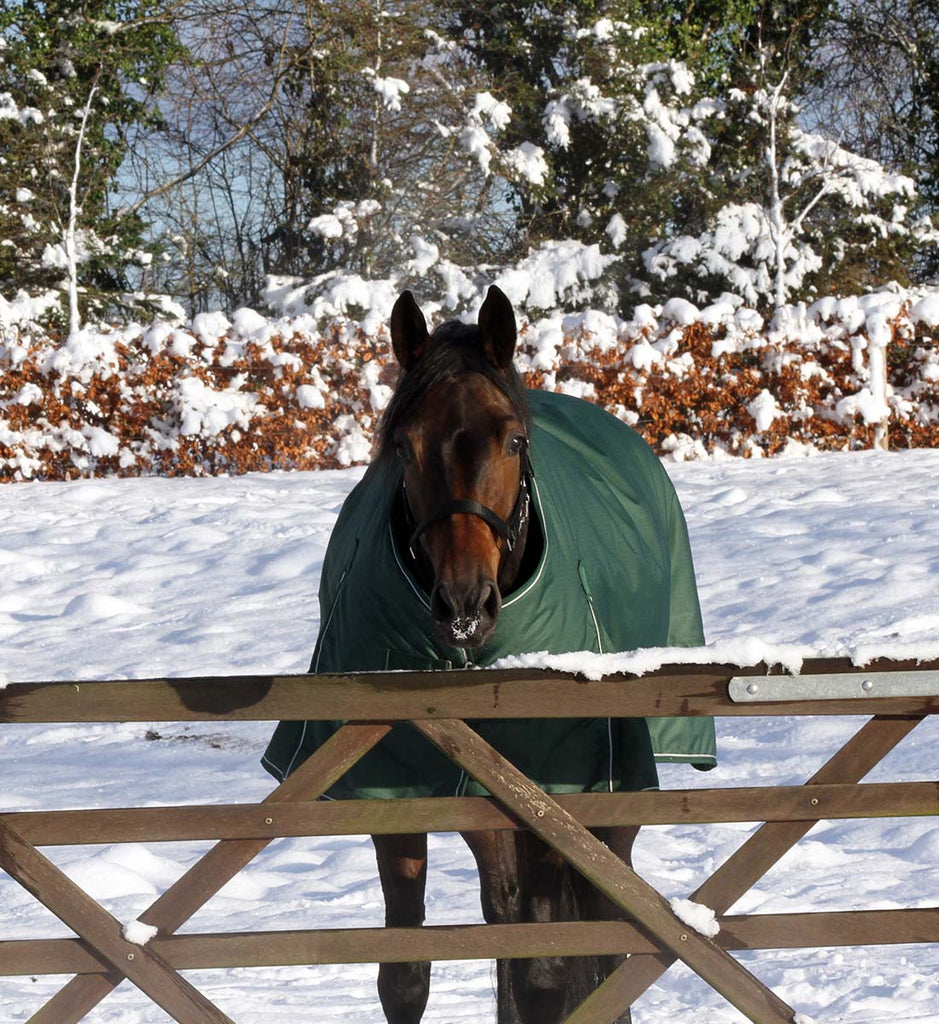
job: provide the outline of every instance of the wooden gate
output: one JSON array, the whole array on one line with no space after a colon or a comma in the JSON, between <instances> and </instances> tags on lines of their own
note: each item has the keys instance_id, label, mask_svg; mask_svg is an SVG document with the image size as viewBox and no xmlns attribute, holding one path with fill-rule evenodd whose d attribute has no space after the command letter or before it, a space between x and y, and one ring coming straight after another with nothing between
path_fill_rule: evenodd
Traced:
<instances>
[{"instance_id":1,"label":"wooden gate","mask_svg":"<svg viewBox=\"0 0 939 1024\"><path fill-rule=\"evenodd\" d=\"M231 1020L177 972L189 969L324 963L494 958L633 953L567 1020L567 1024L611 1023L677 960L681 960L756 1024L792 1022L795 1011L745 969L727 950L939 942L939 908L727 917L726 911L820 819L939 814L939 782L858 784L927 715L939 712L939 664L883 662L858 669L841 660L807 662L798 678L761 666L744 670L722 665L670 666L640 678L618 675L595 683L557 672L527 670L12 684L0 692L0 723L204 721L303 719L344 720L347 724L260 804L0 813L0 867L78 934L79 939L0 940L0 975L71 974L75 976L30 1020L31 1024L71 1024L80 1020L125 978L129 979L181 1024L218 1024ZM630 915L631 921L175 935L191 916L274 839L285 836L522 828L535 832ZM804 786L548 796L481 739L463 720L481 718L674 716L873 715ZM721 933L711 940L677 918L666 900L589 832L590 827L617 825L752 821L765 822L691 897L717 912ZM159 931L145 946L124 939L121 925L37 850L40 846L217 838L216 844L139 918ZM493 797L329 802L316 800L398 721L408 721L486 788Z\"/></svg>"}]
</instances>

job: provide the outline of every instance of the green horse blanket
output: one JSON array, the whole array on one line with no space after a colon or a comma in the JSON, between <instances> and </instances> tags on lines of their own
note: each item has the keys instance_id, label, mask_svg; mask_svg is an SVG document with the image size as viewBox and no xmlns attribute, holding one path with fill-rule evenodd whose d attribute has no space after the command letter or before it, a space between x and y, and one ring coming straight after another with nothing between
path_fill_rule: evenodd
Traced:
<instances>
[{"instance_id":1,"label":"green horse blanket","mask_svg":"<svg viewBox=\"0 0 939 1024\"><path fill-rule=\"evenodd\" d=\"M309 671L327 673L484 667L504 656L523 653L620 652L655 646L695 646L704 642L691 553L684 519L675 491L660 462L637 433L595 405L555 393L529 392L533 423L531 435L532 505L544 541L540 562L528 580L504 599L493 640L475 652L443 646L436 638L428 597L410 573L391 533L391 509L402 480L397 464L375 463L345 500L327 549L319 589L321 626ZM478 720L469 724L547 792L622 791L657 787L655 761L687 761L706 768L716 764L713 720L699 718ZM402 722L326 794L334 798L418 797L484 792L410 726ZM276 778L283 779L332 734L341 722L280 722L261 762Z\"/></svg>"}]
</instances>

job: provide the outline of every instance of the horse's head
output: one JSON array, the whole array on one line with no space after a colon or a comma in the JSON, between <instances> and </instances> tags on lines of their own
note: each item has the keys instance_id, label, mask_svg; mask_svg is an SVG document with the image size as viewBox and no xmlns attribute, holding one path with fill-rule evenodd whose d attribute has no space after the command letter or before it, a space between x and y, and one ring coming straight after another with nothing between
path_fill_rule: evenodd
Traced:
<instances>
[{"instance_id":1,"label":"horse's head","mask_svg":"<svg viewBox=\"0 0 939 1024\"><path fill-rule=\"evenodd\" d=\"M403 372L382 424L382 455L393 454L402 462L411 551L429 588L431 612L441 639L450 646L475 648L484 645L494 633L504 591L515 581L524 548L528 522L527 458L529 419L524 387L511 362L517 337L514 315L506 295L493 286L480 309L477 326L449 321L429 335L424 318L410 291L401 294L390 317L393 349Z\"/></svg>"}]
</instances>

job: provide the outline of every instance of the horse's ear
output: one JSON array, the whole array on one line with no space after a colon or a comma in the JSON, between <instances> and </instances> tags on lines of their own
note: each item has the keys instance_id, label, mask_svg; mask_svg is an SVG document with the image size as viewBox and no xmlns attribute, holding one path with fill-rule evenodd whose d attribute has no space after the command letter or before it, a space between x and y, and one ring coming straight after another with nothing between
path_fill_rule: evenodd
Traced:
<instances>
[{"instance_id":1,"label":"horse's ear","mask_svg":"<svg viewBox=\"0 0 939 1024\"><path fill-rule=\"evenodd\" d=\"M396 301L391 314L390 327L394 354L400 366L407 372L424 355L429 337L425 319L413 295L409 290L405 290Z\"/></svg>"},{"instance_id":2,"label":"horse's ear","mask_svg":"<svg viewBox=\"0 0 939 1024\"><path fill-rule=\"evenodd\" d=\"M480 343L488 359L498 368L505 369L511 365L517 338L516 322L510 301L498 287L494 285L489 288L478 317L478 323Z\"/></svg>"}]
</instances>

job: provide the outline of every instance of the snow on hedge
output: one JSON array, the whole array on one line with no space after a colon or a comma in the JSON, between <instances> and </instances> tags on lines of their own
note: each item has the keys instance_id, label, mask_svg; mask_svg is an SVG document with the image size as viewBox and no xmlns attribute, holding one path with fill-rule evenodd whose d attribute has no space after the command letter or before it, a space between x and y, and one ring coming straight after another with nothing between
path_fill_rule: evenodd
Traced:
<instances>
[{"instance_id":1,"label":"snow on hedge","mask_svg":"<svg viewBox=\"0 0 939 1024\"><path fill-rule=\"evenodd\" d=\"M399 288L339 275L310 301L309 285L294 289L282 282L272 292L284 313L268 318L253 310L200 314L187 323L176 319L78 331L63 340L34 324L42 304L22 298L0 310L0 480L53 479L103 475L239 473L254 470L350 466L368 461L375 428L397 377L385 321ZM520 318L516 363L530 387L559 391L597 402L641 432L656 450L674 460L872 446L931 447L939 445L939 349L932 335L939 320L939 290L911 292L896 289L781 308L770 322L729 294L701 310L683 298L659 306L637 305L626 319L595 309L563 311L602 271L603 257L592 247L569 243L540 249L499 281L516 305L546 309ZM452 278L452 297L473 320L483 293L473 282ZM438 303L424 306L433 321L452 316Z\"/></svg>"}]
</instances>

